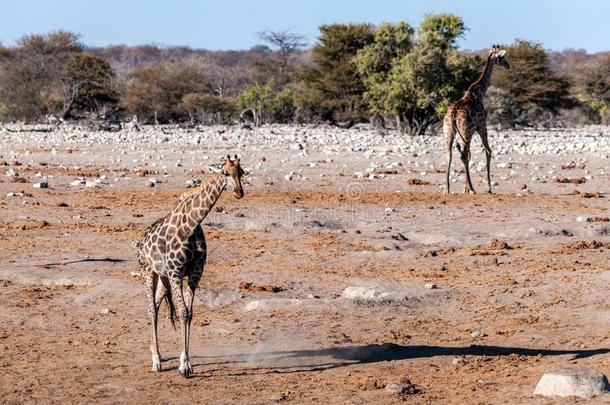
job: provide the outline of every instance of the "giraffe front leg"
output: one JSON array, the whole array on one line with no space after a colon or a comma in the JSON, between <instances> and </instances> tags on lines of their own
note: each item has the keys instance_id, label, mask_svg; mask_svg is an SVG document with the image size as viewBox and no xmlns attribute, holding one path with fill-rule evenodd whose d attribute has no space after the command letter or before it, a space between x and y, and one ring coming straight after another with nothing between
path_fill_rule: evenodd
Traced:
<instances>
[{"instance_id":1,"label":"giraffe front leg","mask_svg":"<svg viewBox=\"0 0 610 405\"><path fill-rule=\"evenodd\" d=\"M181 374L186 378L188 378L192 375L193 371L188 354L188 331L189 333L188 322L189 316L188 309L185 303L182 287L182 280L181 275L172 278L170 281L171 287L171 292L176 305L178 314L182 325L183 339L183 350L180 357L180 365L178 369Z\"/></svg>"},{"instance_id":2,"label":"giraffe front leg","mask_svg":"<svg viewBox=\"0 0 610 405\"><path fill-rule=\"evenodd\" d=\"M157 331L158 311L159 307L155 299L158 282L158 275L152 271L146 271L145 274L146 292L149 303L149 314L152 326L152 339L150 347L152 355L152 371L158 372L162 370L160 355L158 349L158 335Z\"/></svg>"},{"instance_id":3,"label":"giraffe front leg","mask_svg":"<svg viewBox=\"0 0 610 405\"><path fill-rule=\"evenodd\" d=\"M444 192L444 194L450 194L450 173L452 158L452 148L450 145L446 153L447 162L446 177L446 186Z\"/></svg>"}]
</instances>

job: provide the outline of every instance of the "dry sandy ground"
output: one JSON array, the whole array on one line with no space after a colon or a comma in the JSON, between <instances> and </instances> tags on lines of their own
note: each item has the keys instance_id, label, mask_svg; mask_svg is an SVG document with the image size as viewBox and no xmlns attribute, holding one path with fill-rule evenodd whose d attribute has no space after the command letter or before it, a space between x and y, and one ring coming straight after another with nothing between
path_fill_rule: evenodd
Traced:
<instances>
[{"instance_id":1,"label":"dry sandy ground","mask_svg":"<svg viewBox=\"0 0 610 405\"><path fill-rule=\"evenodd\" d=\"M608 156L535 156L537 169L570 178L594 174L584 185L517 179L532 157L503 155L494 162L520 162L518 169L493 168L498 195L440 195L443 174L434 169L423 175L421 166L444 161L442 150L422 157L393 154L386 159L406 163L382 179L358 179L352 173L364 169L357 154L330 154L312 150L306 158L292 150L207 149L203 146L177 148L161 144L143 145L138 154L162 154L168 165L164 170L132 162L118 169L107 158L117 147L86 144L57 145L56 151L30 144L0 143L4 171L17 170L19 179L2 175L0 213L0 400L5 403L123 403L267 403L284 401L298 403L462 403L554 403L531 395L543 371L556 367L592 367L606 374L610 373L610 264L610 230ZM196 376L186 381L177 373L180 339L163 316L160 324L164 372L150 372L150 331L143 288L131 242L139 238L147 225L170 210L191 177L205 178L205 164L195 160L177 166L182 149L217 156L240 151L251 170L242 201L224 194L204 226L209 245L209 260L197 296L190 348ZM341 296L346 287L363 286L388 295L384 298L352 300ZM72 187L67 184L79 176L108 176L99 188ZM386 385L408 379L414 387L402 396L386 390ZM37 171L49 177L50 189L33 189ZM280 287L278 292L239 288L244 281L260 287ZM560 167L587 157L586 167ZM476 189L483 191L483 174L475 171ZM302 169L293 181L283 181L285 174ZM431 185L409 185L413 178L428 181ZM152 176L163 181L152 188L146 184ZM577 222L577 216L591 216L595 222ZM412 170L406 161L420 161L420 167ZM133 173L136 168L159 174ZM455 192L462 189L461 180L453 185ZM23 195L4 197L8 193L22 191Z\"/></svg>"}]
</instances>

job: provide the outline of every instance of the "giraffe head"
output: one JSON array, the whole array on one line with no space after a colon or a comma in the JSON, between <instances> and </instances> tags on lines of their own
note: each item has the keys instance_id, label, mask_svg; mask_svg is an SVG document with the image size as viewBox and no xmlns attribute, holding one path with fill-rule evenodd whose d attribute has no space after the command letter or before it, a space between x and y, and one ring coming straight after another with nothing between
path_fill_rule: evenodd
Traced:
<instances>
[{"instance_id":1,"label":"giraffe head","mask_svg":"<svg viewBox=\"0 0 610 405\"><path fill-rule=\"evenodd\" d=\"M245 171L241 168L240 163L240 159L236 154L232 160L229 154L226 159L223 163L220 169L221 174L227 177L227 187L232 190L234 195L237 199L241 199L244 195L244 193L241 182L241 178L245 175Z\"/></svg>"},{"instance_id":2,"label":"giraffe head","mask_svg":"<svg viewBox=\"0 0 610 405\"><path fill-rule=\"evenodd\" d=\"M507 69L510 69L509 63L507 62L506 57L506 50L502 49L501 47L497 45L493 45L489 52L491 62L495 64L503 67Z\"/></svg>"}]
</instances>

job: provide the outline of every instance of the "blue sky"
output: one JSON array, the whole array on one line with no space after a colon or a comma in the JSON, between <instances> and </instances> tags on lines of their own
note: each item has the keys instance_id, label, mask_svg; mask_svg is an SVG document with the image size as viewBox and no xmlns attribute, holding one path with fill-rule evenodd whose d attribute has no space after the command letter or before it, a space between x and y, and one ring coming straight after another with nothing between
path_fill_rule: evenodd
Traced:
<instances>
[{"instance_id":1,"label":"blue sky","mask_svg":"<svg viewBox=\"0 0 610 405\"><path fill-rule=\"evenodd\" d=\"M462 48L471 49L485 48L494 43L511 43L516 37L542 42L547 49L583 48L590 52L610 50L610 0L465 0L461 1L439 0L301 0L172 0L4 0L0 20L0 42L9 46L23 34L48 32L60 28L81 33L84 44L96 46L115 44L138 44L185 45L195 48L220 49L246 49L257 43L256 33L265 29L289 29L305 35L311 43L316 39L318 26L325 23L342 22L395 22L406 19L412 24L418 24L427 12L449 12L461 15L470 30L460 44Z\"/></svg>"}]
</instances>

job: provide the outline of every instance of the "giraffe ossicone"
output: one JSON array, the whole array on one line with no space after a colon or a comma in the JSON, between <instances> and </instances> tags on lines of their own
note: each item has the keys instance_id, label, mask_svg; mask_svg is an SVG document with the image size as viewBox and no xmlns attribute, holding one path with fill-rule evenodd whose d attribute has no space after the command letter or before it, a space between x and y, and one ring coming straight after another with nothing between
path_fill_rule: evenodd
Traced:
<instances>
[{"instance_id":1,"label":"giraffe ossicone","mask_svg":"<svg viewBox=\"0 0 610 405\"><path fill-rule=\"evenodd\" d=\"M207 254L207 247L201 223L211 210L224 190L228 188L238 200L244 196L241 179L245 173L240 164L240 158L236 155L232 160L229 155L222 163L218 172L211 175L204 184L183 194L178 203L168 215L154 222L145 232L143 238L138 247L138 262L145 281L146 294L149 302L149 313L152 325L152 339L150 348L152 355L152 371L162 371L161 356L159 352L157 328L158 314L161 303L166 300L169 308L170 318L173 325L177 314L181 322L183 337L183 350L180 357L179 371L187 379L193 372L189 356L190 327L193 314L192 310L195 291L202 276ZM182 283L184 278L188 278L187 288L183 289Z\"/></svg>"}]
</instances>

